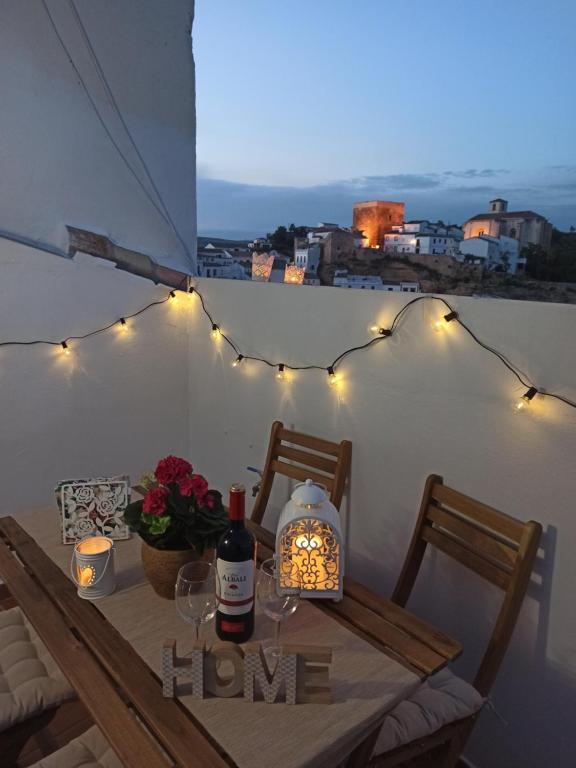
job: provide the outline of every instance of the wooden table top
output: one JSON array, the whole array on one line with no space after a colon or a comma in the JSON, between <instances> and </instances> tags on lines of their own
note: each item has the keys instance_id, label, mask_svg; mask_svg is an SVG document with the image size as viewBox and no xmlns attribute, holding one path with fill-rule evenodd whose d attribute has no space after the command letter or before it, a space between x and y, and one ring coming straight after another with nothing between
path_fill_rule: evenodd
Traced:
<instances>
[{"instance_id":1,"label":"wooden table top","mask_svg":"<svg viewBox=\"0 0 576 768\"><path fill-rule=\"evenodd\" d=\"M77 598L75 586L39 545L12 517L0 518L0 573L17 601L63 670L124 764L128 766L167 767L166 757L159 750L159 744L174 765L216 768L235 764L197 719L176 700L162 698L161 683L150 667L92 603ZM346 577L343 601L313 601L319 608L348 629L423 678L433 673L458 656L462 649L460 644L410 613ZM275 537L267 530L248 522L259 542L259 557L263 559L272 555ZM135 720L134 711L147 726L147 732ZM17 554L20 564L10 551ZM363 763L349 762L355 766Z\"/></svg>"}]
</instances>

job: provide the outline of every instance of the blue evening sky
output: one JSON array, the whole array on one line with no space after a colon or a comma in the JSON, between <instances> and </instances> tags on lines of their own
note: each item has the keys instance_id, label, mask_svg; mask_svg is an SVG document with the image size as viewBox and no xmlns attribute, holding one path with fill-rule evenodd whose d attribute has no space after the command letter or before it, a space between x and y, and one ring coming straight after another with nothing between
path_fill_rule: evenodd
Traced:
<instances>
[{"instance_id":1,"label":"blue evening sky","mask_svg":"<svg viewBox=\"0 0 576 768\"><path fill-rule=\"evenodd\" d=\"M199 231L214 234L226 231L257 233L290 222L314 224L321 220L350 224L352 202L365 199L405 200L408 218L439 218L458 222L485 209L493 196L507 197L511 209L536 209L562 228L576 223L576 2L572 0L435 0L206 0L197 0L193 39L197 75Z\"/></svg>"}]
</instances>

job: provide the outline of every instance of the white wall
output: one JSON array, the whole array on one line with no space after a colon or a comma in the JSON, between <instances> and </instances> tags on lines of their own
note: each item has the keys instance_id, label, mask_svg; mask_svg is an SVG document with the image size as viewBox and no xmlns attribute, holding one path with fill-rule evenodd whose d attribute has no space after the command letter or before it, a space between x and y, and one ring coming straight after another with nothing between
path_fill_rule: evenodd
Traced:
<instances>
[{"instance_id":1,"label":"white wall","mask_svg":"<svg viewBox=\"0 0 576 768\"><path fill-rule=\"evenodd\" d=\"M105 234L123 246L157 256L160 262L192 271L196 240L194 71L190 34L194 0L74 0L81 18L121 112L186 245L188 253L138 185L104 131L52 27L41 1L4 0L0 5L0 84L2 119L0 138L0 229L67 249L66 224ZM67 47L114 138L151 195L155 194L112 106L67 0L47 0L47 5Z\"/></svg>"},{"instance_id":2,"label":"white wall","mask_svg":"<svg viewBox=\"0 0 576 768\"><path fill-rule=\"evenodd\" d=\"M156 307L130 322L126 335L115 329L82 342L69 342L72 353L68 358L59 347L0 347L1 428L0 433L0 515L53 504L53 486L64 478L130 473L133 482L166 453L187 455L188 363L186 357L186 315L180 302ZM67 336L84 333L107 324L167 295L169 289L115 269L111 263L80 254L72 261L0 240L0 341L47 339L58 341Z\"/></svg>"},{"instance_id":3,"label":"white wall","mask_svg":"<svg viewBox=\"0 0 576 768\"><path fill-rule=\"evenodd\" d=\"M190 455L207 467L210 480L222 489L234 481L253 482L245 467L263 465L270 424L275 419L329 439L353 440L353 468L348 516L351 572L385 594L391 593L412 530L425 478L431 471L443 474L446 483L522 519L540 520L545 528L542 586L531 590L494 692L495 704L511 725L505 727L489 712L483 714L467 754L483 768L569 768L576 753L576 732L572 723L576 704L576 556L576 411L550 401L536 403L532 413L514 414L511 404L524 391L497 361L473 344L462 330L452 326L445 335L433 333L429 323L442 312L442 306L422 302L406 317L396 335L367 352L351 355L343 369L345 383L340 403L322 373L298 373L290 385L277 382L271 369L252 363L230 368L231 354L210 339L209 325L196 306L192 311L190 347L191 387ZM399 294L204 280L199 285L215 318L246 354L261 354L278 362L328 365L340 351L370 338L366 328L375 322L386 327L407 298ZM574 351L575 306L455 297L450 299L480 338L499 346L541 386L576 397ZM498 603L498 591L440 555L431 558L412 607L464 641L465 653L457 668L463 675L472 671ZM276 507L285 502L287 486L280 480ZM273 514L266 522L274 528Z\"/></svg>"}]
</instances>

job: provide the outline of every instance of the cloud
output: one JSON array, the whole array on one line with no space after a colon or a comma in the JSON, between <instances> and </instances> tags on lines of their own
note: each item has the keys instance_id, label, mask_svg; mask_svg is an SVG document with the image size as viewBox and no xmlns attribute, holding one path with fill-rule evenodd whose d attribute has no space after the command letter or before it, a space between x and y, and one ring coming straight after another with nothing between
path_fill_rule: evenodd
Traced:
<instances>
[{"instance_id":1,"label":"cloud","mask_svg":"<svg viewBox=\"0 0 576 768\"><path fill-rule=\"evenodd\" d=\"M491 178L510 173L510 171L506 169L485 169L481 170L475 169L467 169L469 170L457 171L445 171L442 175L449 177L468 179L487 178Z\"/></svg>"},{"instance_id":2,"label":"cloud","mask_svg":"<svg viewBox=\"0 0 576 768\"><path fill-rule=\"evenodd\" d=\"M436 174L393 174L395 175L368 176L362 177L357 181L362 185L369 187L380 186L390 189L406 190L407 189L429 189L441 186L441 181Z\"/></svg>"},{"instance_id":3,"label":"cloud","mask_svg":"<svg viewBox=\"0 0 576 768\"><path fill-rule=\"evenodd\" d=\"M441 219L448 222L462 223L468 218L488 209L488 202L495 197L503 197L510 201L510 210L533 209L548 217L555 225L566 229L576 222L576 206L567 201L567 197L576 194L572 166L548 168L523 174L502 169L472 169L439 173L412 173L362 176L307 187L256 185L198 177L198 210L199 232L215 235L225 230L241 230L254 235L270 231L280 224L316 224L321 221L333 221L349 226L352 221L352 207L355 202L372 199L405 201L407 218Z\"/></svg>"}]
</instances>

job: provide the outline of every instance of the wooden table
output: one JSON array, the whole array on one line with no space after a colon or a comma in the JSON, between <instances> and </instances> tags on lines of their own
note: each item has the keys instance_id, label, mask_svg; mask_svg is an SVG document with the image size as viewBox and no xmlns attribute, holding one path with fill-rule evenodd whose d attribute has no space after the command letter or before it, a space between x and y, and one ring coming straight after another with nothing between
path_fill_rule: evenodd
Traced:
<instances>
[{"instance_id":1,"label":"wooden table","mask_svg":"<svg viewBox=\"0 0 576 768\"><path fill-rule=\"evenodd\" d=\"M170 763L183 768L220 768L237 765L194 716L177 700L163 698L160 681L150 667L98 609L97 604L79 599L72 582L29 534L11 517L0 518L0 573L14 597L46 645L125 766L131 767L164 768ZM342 602L315 601L317 606L348 629L423 678L439 670L461 653L461 645L422 620L346 577ZM347 768L367 765L381 721L372 724L359 742L350 746ZM249 523L259 542L259 559L270 557L274 546L274 535L259 526Z\"/></svg>"}]
</instances>

